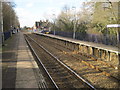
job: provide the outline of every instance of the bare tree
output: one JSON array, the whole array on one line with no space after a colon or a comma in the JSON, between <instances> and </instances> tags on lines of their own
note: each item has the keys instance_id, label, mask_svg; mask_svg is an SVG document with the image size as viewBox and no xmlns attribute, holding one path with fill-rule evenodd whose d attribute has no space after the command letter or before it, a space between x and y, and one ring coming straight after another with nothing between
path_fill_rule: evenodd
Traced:
<instances>
[{"instance_id":1,"label":"bare tree","mask_svg":"<svg viewBox=\"0 0 120 90\"><path fill-rule=\"evenodd\" d=\"M5 2L1 3L3 4L3 10L2 8L3 16L3 28L4 32L9 31L7 30L11 30L11 27L17 27L19 25L19 21L15 11L14 9L15 5L14 2Z\"/></svg>"}]
</instances>

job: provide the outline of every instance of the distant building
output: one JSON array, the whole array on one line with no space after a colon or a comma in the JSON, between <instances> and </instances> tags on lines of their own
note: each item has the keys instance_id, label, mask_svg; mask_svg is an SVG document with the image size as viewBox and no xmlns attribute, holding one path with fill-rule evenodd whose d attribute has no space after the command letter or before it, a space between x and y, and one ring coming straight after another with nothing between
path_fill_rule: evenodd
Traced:
<instances>
[{"instance_id":1,"label":"distant building","mask_svg":"<svg viewBox=\"0 0 120 90\"><path fill-rule=\"evenodd\" d=\"M49 30L50 26L50 22L48 20L44 21L40 20L41 21L36 21L35 24L34 28L38 30Z\"/></svg>"},{"instance_id":2,"label":"distant building","mask_svg":"<svg viewBox=\"0 0 120 90\"><path fill-rule=\"evenodd\" d=\"M115 24L120 23L120 2L108 2L108 0L105 1L107 2L96 2L95 5L94 10L95 10L93 14L93 22L97 22L109 24Z\"/></svg>"}]
</instances>

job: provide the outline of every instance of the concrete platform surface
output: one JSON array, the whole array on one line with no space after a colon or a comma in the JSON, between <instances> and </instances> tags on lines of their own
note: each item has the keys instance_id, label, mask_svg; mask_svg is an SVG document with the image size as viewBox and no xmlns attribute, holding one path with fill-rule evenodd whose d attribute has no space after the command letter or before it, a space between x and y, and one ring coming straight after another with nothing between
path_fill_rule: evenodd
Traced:
<instances>
[{"instance_id":1,"label":"concrete platform surface","mask_svg":"<svg viewBox=\"0 0 120 90\"><path fill-rule=\"evenodd\" d=\"M6 41L5 42L5 46L3 46L2 59L2 88L38 88L36 89L40 88L39 86L40 80L39 79L39 83L37 79L38 79L38 78L36 74L35 69L38 70L38 66L35 61L31 53L25 40L22 32L18 32L20 33L15 34ZM40 81L44 82L46 81L44 79L42 75L42 80Z\"/></svg>"},{"instance_id":2,"label":"concrete platform surface","mask_svg":"<svg viewBox=\"0 0 120 90\"><path fill-rule=\"evenodd\" d=\"M119 53L120 53L120 49L117 47L113 47L113 46L101 44L92 42L83 41L75 39L64 37L56 35L49 34L37 33L35 34L39 34L51 37L58 38L63 40L72 42L85 45L88 46L96 47L97 48L105 50L114 52Z\"/></svg>"}]
</instances>

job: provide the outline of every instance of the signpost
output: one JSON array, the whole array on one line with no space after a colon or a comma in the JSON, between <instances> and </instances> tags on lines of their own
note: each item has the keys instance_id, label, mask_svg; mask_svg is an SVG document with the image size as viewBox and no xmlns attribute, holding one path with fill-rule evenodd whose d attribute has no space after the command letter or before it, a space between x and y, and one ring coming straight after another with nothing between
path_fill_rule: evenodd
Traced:
<instances>
[{"instance_id":1,"label":"signpost","mask_svg":"<svg viewBox=\"0 0 120 90\"><path fill-rule=\"evenodd\" d=\"M119 50L120 48L120 24L111 24L107 25L107 28L117 28L117 40Z\"/></svg>"},{"instance_id":2,"label":"signpost","mask_svg":"<svg viewBox=\"0 0 120 90\"><path fill-rule=\"evenodd\" d=\"M120 24L111 24L106 26L108 27L106 28L117 28L117 39L118 47L118 51L119 53L120 47ZM118 60L119 62L118 69L120 73L120 55L118 53L119 56ZM119 75L119 74L118 73L118 75Z\"/></svg>"}]
</instances>

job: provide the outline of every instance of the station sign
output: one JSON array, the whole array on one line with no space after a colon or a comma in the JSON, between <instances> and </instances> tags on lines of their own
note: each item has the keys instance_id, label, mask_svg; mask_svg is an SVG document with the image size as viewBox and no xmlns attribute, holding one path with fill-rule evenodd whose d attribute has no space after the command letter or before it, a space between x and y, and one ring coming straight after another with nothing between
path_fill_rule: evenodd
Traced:
<instances>
[{"instance_id":1,"label":"station sign","mask_svg":"<svg viewBox=\"0 0 120 90\"><path fill-rule=\"evenodd\" d=\"M111 24L107 25L108 28L112 27L116 27L116 28L120 27L120 24Z\"/></svg>"}]
</instances>

